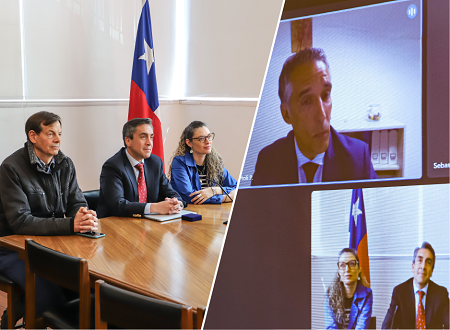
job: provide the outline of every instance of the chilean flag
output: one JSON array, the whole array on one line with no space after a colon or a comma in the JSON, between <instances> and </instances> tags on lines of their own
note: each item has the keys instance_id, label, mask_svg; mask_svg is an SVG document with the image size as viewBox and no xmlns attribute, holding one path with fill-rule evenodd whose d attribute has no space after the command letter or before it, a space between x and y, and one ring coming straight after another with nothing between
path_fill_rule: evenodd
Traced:
<instances>
[{"instance_id":1,"label":"chilean flag","mask_svg":"<svg viewBox=\"0 0 450 330\"><path fill-rule=\"evenodd\" d=\"M135 118L151 118L154 132L154 137L152 153L160 157L164 164L163 141L162 136L161 123L155 112L159 105L158 95L155 71L153 44L149 4L147 0L143 6L138 26L133 63L130 96L128 120Z\"/></svg>"},{"instance_id":2,"label":"chilean flag","mask_svg":"<svg viewBox=\"0 0 450 330\"><path fill-rule=\"evenodd\" d=\"M368 243L366 222L363 195L362 189L353 189L352 193L351 208L349 223L349 230L350 234L349 247L355 249L359 258L360 266L370 286L370 272L368 250Z\"/></svg>"}]
</instances>

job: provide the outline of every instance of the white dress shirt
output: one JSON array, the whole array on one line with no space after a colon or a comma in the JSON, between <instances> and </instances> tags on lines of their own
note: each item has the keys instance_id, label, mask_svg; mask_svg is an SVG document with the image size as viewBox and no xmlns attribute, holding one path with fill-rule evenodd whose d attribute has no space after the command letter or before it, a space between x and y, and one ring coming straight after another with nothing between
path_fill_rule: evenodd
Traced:
<instances>
[{"instance_id":1,"label":"white dress shirt","mask_svg":"<svg viewBox=\"0 0 450 330\"><path fill-rule=\"evenodd\" d=\"M419 289L414 280L413 279L413 284L415 296L415 314L417 319L417 315L419 303L419 296L418 291L422 291L425 293L422 298L422 302L425 312L425 305L427 293L428 286L428 282L427 284L423 289Z\"/></svg>"},{"instance_id":2,"label":"white dress shirt","mask_svg":"<svg viewBox=\"0 0 450 330\"><path fill-rule=\"evenodd\" d=\"M303 155L298 146L295 137L294 138L295 146L298 164L298 171L299 183L307 183L307 181L306 176L302 167L305 163L311 162L319 165L316 171L313 182L322 182L323 162L325 152L317 155L313 160L311 160L305 156Z\"/></svg>"}]
</instances>

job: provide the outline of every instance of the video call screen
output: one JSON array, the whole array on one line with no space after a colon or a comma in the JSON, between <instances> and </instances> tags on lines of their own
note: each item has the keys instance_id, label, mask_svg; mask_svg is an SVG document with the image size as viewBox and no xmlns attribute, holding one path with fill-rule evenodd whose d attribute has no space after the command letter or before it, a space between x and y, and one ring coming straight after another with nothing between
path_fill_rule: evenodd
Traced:
<instances>
[{"instance_id":1,"label":"video call screen","mask_svg":"<svg viewBox=\"0 0 450 330\"><path fill-rule=\"evenodd\" d=\"M372 163L379 179L417 179L422 177L422 87L423 75L422 71L423 29L423 3L419 0L391 2L304 17L300 17L282 20L279 25L270 60L240 182L240 187L250 186L259 152L265 147L288 134L293 128L283 120L280 109L280 100L278 94L278 80L285 60L294 53L301 43L309 42L312 47L323 49L328 61L332 85L331 97L332 101L331 125L337 132L360 139L368 144ZM280 171L283 171L283 160L280 158Z\"/></svg>"},{"instance_id":2,"label":"video call screen","mask_svg":"<svg viewBox=\"0 0 450 330\"><path fill-rule=\"evenodd\" d=\"M411 268L414 250L425 241L431 244L437 254L431 281L450 289L450 279L448 275L449 264L449 210L450 186L446 184L433 185L373 188L362 188L362 203L351 209L355 202L352 198L352 189L316 191L311 194L311 329L325 329L331 324L326 324L325 312L326 306L325 298L327 290L337 273L337 264L339 252L344 248L349 246L350 235L349 228L356 219L354 215L363 216L365 221L368 252L368 267L363 269L366 279L370 280L370 287L373 293L373 302L372 317L376 317L376 328L380 329L390 304L393 288L413 276ZM354 210L363 210L360 212L351 212Z\"/></svg>"},{"instance_id":3,"label":"video call screen","mask_svg":"<svg viewBox=\"0 0 450 330\"><path fill-rule=\"evenodd\" d=\"M381 327L390 304L393 288L412 277L413 250L425 241L432 245L436 253L436 262L431 281L450 290L448 271L450 266L449 223L449 163L449 0L322 0L306 1L286 0L274 43L240 180L240 184L209 307L205 328L326 328L326 291L336 274L339 251L350 246L350 225L353 219L353 193L359 191L363 194L370 283L373 294L373 316L376 329ZM251 185L258 156L263 149L288 135L293 128L283 120L278 93L278 80L285 60L305 45L323 49L327 57L332 86L331 126L339 133L366 143L377 179L337 181L309 184L285 184ZM290 163L285 156L274 159L276 171L285 172Z\"/></svg>"}]
</instances>

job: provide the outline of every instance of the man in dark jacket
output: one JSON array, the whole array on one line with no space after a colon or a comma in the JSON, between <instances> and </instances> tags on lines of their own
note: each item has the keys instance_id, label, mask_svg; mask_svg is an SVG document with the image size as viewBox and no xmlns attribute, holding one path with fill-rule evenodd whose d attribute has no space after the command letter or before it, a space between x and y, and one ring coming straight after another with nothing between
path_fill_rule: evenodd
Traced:
<instances>
[{"instance_id":1,"label":"man in dark jacket","mask_svg":"<svg viewBox=\"0 0 450 330\"><path fill-rule=\"evenodd\" d=\"M97 211L100 218L111 216L132 217L140 217L150 213L169 214L180 213L183 206L182 200L178 193L173 189L164 172L162 161L158 156L152 154L154 132L151 119L147 118L135 118L125 123L122 133L125 146L103 164L100 179L100 196Z\"/></svg>"},{"instance_id":2,"label":"man in dark jacket","mask_svg":"<svg viewBox=\"0 0 450 330\"><path fill-rule=\"evenodd\" d=\"M25 128L27 139L25 146L6 158L2 164L0 170L0 236L19 234L28 235L68 235L78 232L85 232L97 229L97 220L95 212L87 209L87 204L83 194L77 183L74 163L60 151L61 135L61 120L58 115L43 111L33 115L27 120ZM25 290L25 282L24 261L19 259L18 253L1 247L0 252L0 271ZM58 286L37 277L36 282L36 309L37 315L61 302L65 297ZM2 329L6 324L6 320L2 317Z\"/></svg>"},{"instance_id":3,"label":"man in dark jacket","mask_svg":"<svg viewBox=\"0 0 450 330\"><path fill-rule=\"evenodd\" d=\"M331 92L332 86L328 63L323 50L314 48L306 48L289 57L285 62L279 78L279 93L281 114L285 122L292 126L293 130L285 137L262 149L259 154L252 180L251 186L356 180L377 179L370 157L368 145L364 142L338 133L330 124L332 107Z\"/></svg>"},{"instance_id":4,"label":"man in dark jacket","mask_svg":"<svg viewBox=\"0 0 450 330\"><path fill-rule=\"evenodd\" d=\"M449 329L449 297L448 290L444 287L437 284L430 280L433 273L436 259L434 250L429 243L424 242L421 247L415 249L412 267L413 277L403 283L396 286L393 290L391 303L382 325L382 329Z\"/></svg>"}]
</instances>

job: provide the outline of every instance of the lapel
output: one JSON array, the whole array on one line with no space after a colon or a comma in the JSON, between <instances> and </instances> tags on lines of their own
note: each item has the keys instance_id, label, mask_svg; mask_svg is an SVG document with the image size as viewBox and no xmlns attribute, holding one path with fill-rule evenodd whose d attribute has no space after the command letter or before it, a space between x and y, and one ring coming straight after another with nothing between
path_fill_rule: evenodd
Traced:
<instances>
[{"instance_id":1,"label":"lapel","mask_svg":"<svg viewBox=\"0 0 450 330\"><path fill-rule=\"evenodd\" d=\"M325 153L323 163L322 182L336 181L337 176L338 178L339 169L336 167L340 165L335 158L335 148L333 144L333 137L335 133L334 128L330 126L329 144L327 149Z\"/></svg>"},{"instance_id":2,"label":"lapel","mask_svg":"<svg viewBox=\"0 0 450 330\"><path fill-rule=\"evenodd\" d=\"M411 278L407 286L408 291L404 298L403 303L404 301L405 310L403 318L404 324L403 323L403 328L408 328L415 329L416 324L415 323L416 316L415 305L415 297L413 283L413 278Z\"/></svg>"},{"instance_id":3,"label":"lapel","mask_svg":"<svg viewBox=\"0 0 450 330\"><path fill-rule=\"evenodd\" d=\"M122 149L122 154L124 170L132 187L133 187L134 196L134 200L135 200L139 201L138 188L137 180L136 179L134 170L133 170L129 161L126 154L125 148Z\"/></svg>"},{"instance_id":4,"label":"lapel","mask_svg":"<svg viewBox=\"0 0 450 330\"><path fill-rule=\"evenodd\" d=\"M201 185L197 167L193 158L193 156L191 153L187 152L184 157L186 165L191 168L192 172L192 179L191 181L193 185L193 188L197 191L201 190Z\"/></svg>"},{"instance_id":5,"label":"lapel","mask_svg":"<svg viewBox=\"0 0 450 330\"><path fill-rule=\"evenodd\" d=\"M358 283L355 291L354 298L352 303L350 315L349 320L348 329L352 329L355 322L360 312L360 305L362 306L365 297L363 284L362 285Z\"/></svg>"},{"instance_id":6,"label":"lapel","mask_svg":"<svg viewBox=\"0 0 450 330\"><path fill-rule=\"evenodd\" d=\"M434 291L435 287L433 282L429 280L428 291L427 289L425 308L425 316L426 318L425 321L428 329L429 325L431 325L432 320L431 318L434 310L435 304L435 299L433 299Z\"/></svg>"},{"instance_id":7,"label":"lapel","mask_svg":"<svg viewBox=\"0 0 450 330\"><path fill-rule=\"evenodd\" d=\"M284 171L280 166L279 172L284 178L280 181L284 184L294 184L299 183L298 171L299 171L295 145L294 138L294 132L293 130L288 133L286 138L285 145L285 150L283 147L283 152L281 158L276 161L278 161L286 166Z\"/></svg>"},{"instance_id":8,"label":"lapel","mask_svg":"<svg viewBox=\"0 0 450 330\"><path fill-rule=\"evenodd\" d=\"M155 190L157 189L155 188L160 186L155 183L156 178L155 174L155 170L156 169L152 168L152 164L151 159L152 155L150 155L150 157L146 159L145 158L143 162L144 164L144 174L147 190L147 200L148 202L152 201L157 200L159 192L159 190ZM157 193L156 197L153 193Z\"/></svg>"}]
</instances>

